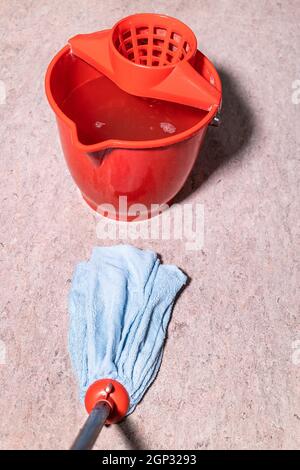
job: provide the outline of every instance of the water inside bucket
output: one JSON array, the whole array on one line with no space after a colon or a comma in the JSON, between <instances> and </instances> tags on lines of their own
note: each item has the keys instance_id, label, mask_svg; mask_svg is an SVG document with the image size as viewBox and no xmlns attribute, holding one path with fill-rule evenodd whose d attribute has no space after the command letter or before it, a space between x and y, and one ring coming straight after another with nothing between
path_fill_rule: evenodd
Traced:
<instances>
[{"instance_id":1,"label":"water inside bucket","mask_svg":"<svg viewBox=\"0 0 300 470\"><path fill-rule=\"evenodd\" d=\"M61 106L63 112L76 123L80 142L87 145L94 144L110 139L115 139L136 141L160 139L186 130L194 126L205 116L206 112L195 108L159 100L136 97L125 92L106 77L102 76L74 89Z\"/></svg>"}]
</instances>

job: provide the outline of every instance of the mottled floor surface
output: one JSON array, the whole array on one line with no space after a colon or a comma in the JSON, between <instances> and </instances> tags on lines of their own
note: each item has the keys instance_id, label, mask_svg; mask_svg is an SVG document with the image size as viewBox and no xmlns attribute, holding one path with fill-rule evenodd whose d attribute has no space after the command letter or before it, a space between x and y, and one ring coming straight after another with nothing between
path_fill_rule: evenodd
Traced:
<instances>
[{"instance_id":1,"label":"mottled floor surface","mask_svg":"<svg viewBox=\"0 0 300 470\"><path fill-rule=\"evenodd\" d=\"M173 315L161 370L156 381L134 414L120 426L104 429L97 443L98 449L118 449L133 448L172 449L297 448L300 444L300 414L299 391L300 363L300 331L298 311L296 235L299 212L297 163L300 147L300 105L293 93L293 83L300 78L300 1L223 1L174 0L161 2L158 11L181 18L196 32L200 49L214 61L221 75L224 89L223 125L210 129L205 146L187 183L177 200L205 206L205 236L202 250L190 252L181 240L136 240L136 245L157 250L166 262L178 264L192 280L177 303ZM1 177L0 181L1 229L0 406L0 445L2 449L43 449L68 448L86 415L78 400L77 389L67 351L67 297L74 265L89 256L93 245L107 243L97 237L97 218L82 202L67 170L58 139L54 116L45 99L43 82L46 67L56 51L73 35L109 27L121 17L137 11L154 11L150 1L78 0L25 1L0 0L0 72L1 88L0 123Z\"/></svg>"}]
</instances>

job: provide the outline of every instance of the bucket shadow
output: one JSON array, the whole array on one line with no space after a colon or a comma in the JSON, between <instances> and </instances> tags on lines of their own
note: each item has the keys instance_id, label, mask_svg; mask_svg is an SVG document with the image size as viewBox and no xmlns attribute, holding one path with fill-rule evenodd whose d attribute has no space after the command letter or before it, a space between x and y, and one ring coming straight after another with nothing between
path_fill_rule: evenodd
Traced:
<instances>
[{"instance_id":1,"label":"bucket shadow","mask_svg":"<svg viewBox=\"0 0 300 470\"><path fill-rule=\"evenodd\" d=\"M223 94L223 101L221 113L221 123L219 127L209 127L205 140L204 145L184 186L180 192L173 198L173 203L180 203L207 181L213 173L233 159L237 160L241 158L244 149L247 147L255 129L255 120L254 111L251 109L244 96L243 91L238 83L222 68L217 68L222 82Z\"/></svg>"},{"instance_id":2,"label":"bucket shadow","mask_svg":"<svg viewBox=\"0 0 300 470\"><path fill-rule=\"evenodd\" d=\"M118 424L118 430L122 436L125 442L126 446L129 450L147 450L147 447L142 437L138 433L133 424L132 420L128 416L127 418Z\"/></svg>"}]
</instances>

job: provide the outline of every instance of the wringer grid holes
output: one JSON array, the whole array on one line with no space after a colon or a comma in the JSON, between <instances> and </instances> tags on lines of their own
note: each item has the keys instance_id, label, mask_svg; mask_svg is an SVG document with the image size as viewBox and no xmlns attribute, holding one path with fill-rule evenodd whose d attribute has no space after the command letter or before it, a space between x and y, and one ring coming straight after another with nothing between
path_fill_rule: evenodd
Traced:
<instances>
[{"instance_id":1,"label":"wringer grid holes","mask_svg":"<svg viewBox=\"0 0 300 470\"><path fill-rule=\"evenodd\" d=\"M172 19L168 20L164 20L164 25L148 24L141 25L141 23L132 19L129 21L126 19L117 25L113 33L113 41L115 46L122 56L137 64L148 66L166 66L171 64L175 64L184 59L190 59L195 52L196 48L196 40L191 30L181 23L178 22L177 28L175 30L175 23Z\"/></svg>"}]
</instances>

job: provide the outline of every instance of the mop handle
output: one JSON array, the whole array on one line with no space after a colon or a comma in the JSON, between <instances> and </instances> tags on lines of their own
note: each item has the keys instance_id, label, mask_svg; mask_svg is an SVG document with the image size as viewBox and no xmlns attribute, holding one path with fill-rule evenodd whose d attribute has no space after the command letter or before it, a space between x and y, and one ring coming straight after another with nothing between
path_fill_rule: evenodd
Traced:
<instances>
[{"instance_id":1,"label":"mop handle","mask_svg":"<svg viewBox=\"0 0 300 470\"><path fill-rule=\"evenodd\" d=\"M83 427L80 431L73 444L70 450L90 450L93 446L110 413L111 412L111 408L106 401L98 401L95 405L88 417Z\"/></svg>"}]
</instances>

